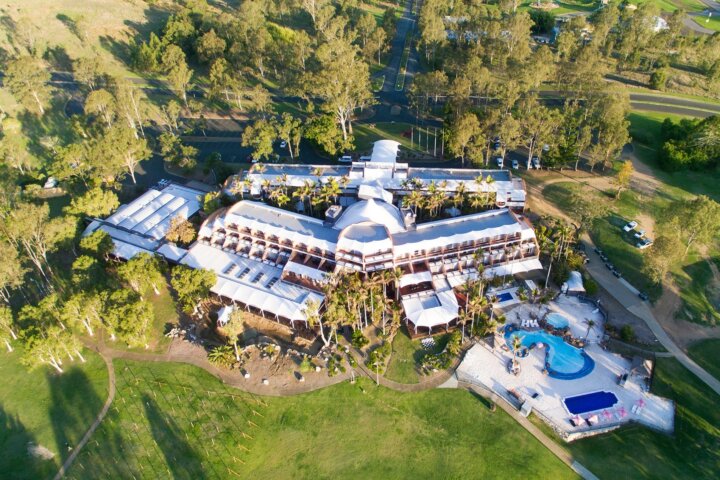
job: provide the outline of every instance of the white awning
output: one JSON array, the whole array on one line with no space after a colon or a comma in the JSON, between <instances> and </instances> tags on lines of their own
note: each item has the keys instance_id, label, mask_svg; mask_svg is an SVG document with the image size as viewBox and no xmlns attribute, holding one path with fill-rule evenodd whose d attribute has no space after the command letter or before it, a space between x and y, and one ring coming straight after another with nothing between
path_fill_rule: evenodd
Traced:
<instances>
[{"instance_id":1,"label":"white awning","mask_svg":"<svg viewBox=\"0 0 720 480\"><path fill-rule=\"evenodd\" d=\"M428 271L424 272L414 273L404 275L400 280L400 288L410 285L412 285L427 282L432 282L432 274Z\"/></svg>"},{"instance_id":2,"label":"white awning","mask_svg":"<svg viewBox=\"0 0 720 480\"><path fill-rule=\"evenodd\" d=\"M399 149L400 143L392 140L379 140L374 142L373 149L371 156L371 162L384 163L396 163L397 155Z\"/></svg>"},{"instance_id":3,"label":"white awning","mask_svg":"<svg viewBox=\"0 0 720 480\"><path fill-rule=\"evenodd\" d=\"M403 297L402 302L406 317L416 328L419 327L431 328L448 324L458 316L458 302L452 289L440 292L434 292L433 294L417 296L415 295Z\"/></svg>"},{"instance_id":4,"label":"white awning","mask_svg":"<svg viewBox=\"0 0 720 480\"><path fill-rule=\"evenodd\" d=\"M187 250L176 245L168 243L161 246L156 252L161 255L167 259L171 261L178 262L187 254Z\"/></svg>"},{"instance_id":5,"label":"white awning","mask_svg":"<svg viewBox=\"0 0 720 480\"><path fill-rule=\"evenodd\" d=\"M326 273L319 270L315 268L309 267L305 265L290 261L288 261L284 268L284 272L290 272L302 277L308 278L320 283L324 283L327 279Z\"/></svg>"}]
</instances>

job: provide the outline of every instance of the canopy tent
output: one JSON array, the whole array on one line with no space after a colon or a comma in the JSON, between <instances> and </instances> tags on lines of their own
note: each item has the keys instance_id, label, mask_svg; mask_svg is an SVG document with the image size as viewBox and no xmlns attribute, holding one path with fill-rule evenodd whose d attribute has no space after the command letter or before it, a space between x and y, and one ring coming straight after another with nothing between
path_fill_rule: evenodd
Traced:
<instances>
[{"instance_id":1,"label":"canopy tent","mask_svg":"<svg viewBox=\"0 0 720 480\"><path fill-rule=\"evenodd\" d=\"M562 285L561 290L565 293L572 295L577 295L585 293L585 289L583 285L583 281L581 273L577 271L571 271L568 280Z\"/></svg>"},{"instance_id":2,"label":"canopy tent","mask_svg":"<svg viewBox=\"0 0 720 480\"><path fill-rule=\"evenodd\" d=\"M641 377L650 378L652 375L653 368L653 364L652 360L646 359L638 356L634 356L632 361L631 368L631 373Z\"/></svg>"},{"instance_id":3,"label":"canopy tent","mask_svg":"<svg viewBox=\"0 0 720 480\"><path fill-rule=\"evenodd\" d=\"M453 290L445 290L445 291L422 295L410 295L402 298L402 303L407 320L414 325L416 332L418 327L424 327L430 329L434 327L443 325L448 326L458 315L458 303Z\"/></svg>"},{"instance_id":4,"label":"canopy tent","mask_svg":"<svg viewBox=\"0 0 720 480\"><path fill-rule=\"evenodd\" d=\"M220 327L225 326L228 322L230 320L230 316L234 310L235 307L232 305L227 305L229 306L224 306L218 311L218 315L217 324Z\"/></svg>"},{"instance_id":5,"label":"canopy tent","mask_svg":"<svg viewBox=\"0 0 720 480\"><path fill-rule=\"evenodd\" d=\"M374 143L370 161L376 163L396 163L398 151L400 146L399 142L391 140L379 140Z\"/></svg>"},{"instance_id":6,"label":"canopy tent","mask_svg":"<svg viewBox=\"0 0 720 480\"><path fill-rule=\"evenodd\" d=\"M187 249L182 248L170 243L166 243L161 246L156 252L169 260L175 262L179 262L186 253L187 255Z\"/></svg>"}]
</instances>

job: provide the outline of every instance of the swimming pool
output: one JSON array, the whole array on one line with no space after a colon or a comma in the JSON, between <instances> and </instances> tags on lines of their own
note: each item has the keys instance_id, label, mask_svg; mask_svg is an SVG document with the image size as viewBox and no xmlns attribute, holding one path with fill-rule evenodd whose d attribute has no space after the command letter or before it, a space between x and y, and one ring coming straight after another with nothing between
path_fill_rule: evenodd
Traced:
<instances>
[{"instance_id":1,"label":"swimming pool","mask_svg":"<svg viewBox=\"0 0 720 480\"><path fill-rule=\"evenodd\" d=\"M550 377L566 380L580 378L589 374L594 369L594 360L582 350L568 344L561 338L550 334L544 331L534 331L507 329L505 335L507 344L512 350L512 337L516 335L520 337L522 345L529 348L539 343L544 344L547 350L546 357L546 368Z\"/></svg>"},{"instance_id":2,"label":"swimming pool","mask_svg":"<svg viewBox=\"0 0 720 480\"><path fill-rule=\"evenodd\" d=\"M566 398L563 401L567 409L570 413L575 415L609 408L618 403L618 399L615 393L604 391L591 392L593 393L584 394Z\"/></svg>"},{"instance_id":3,"label":"swimming pool","mask_svg":"<svg viewBox=\"0 0 720 480\"><path fill-rule=\"evenodd\" d=\"M562 315L556 312L550 312L545 318L546 322L552 326L557 329L563 329L569 327L569 320Z\"/></svg>"},{"instance_id":4,"label":"swimming pool","mask_svg":"<svg viewBox=\"0 0 720 480\"><path fill-rule=\"evenodd\" d=\"M504 292L496 296L498 302L504 302L508 301L513 300L513 295L509 292Z\"/></svg>"}]
</instances>

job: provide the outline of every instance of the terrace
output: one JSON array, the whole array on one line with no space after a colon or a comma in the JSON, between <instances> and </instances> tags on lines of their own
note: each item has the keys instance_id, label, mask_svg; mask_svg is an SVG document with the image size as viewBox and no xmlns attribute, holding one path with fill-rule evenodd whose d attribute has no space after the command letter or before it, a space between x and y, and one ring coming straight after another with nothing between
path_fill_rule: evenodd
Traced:
<instances>
[{"instance_id":1,"label":"terrace","mask_svg":"<svg viewBox=\"0 0 720 480\"><path fill-rule=\"evenodd\" d=\"M546 306L522 304L507 313L508 324L514 326L503 336L496 335L493 347L485 343L473 346L456 372L460 380L479 385L493 391L527 415L532 411L567 441L607 432L630 422L636 422L662 432L674 432L674 405L672 401L650 394L644 377L634 368L631 360L605 350L600 342L603 336L603 315L594 305L572 297L562 297ZM523 356L514 357L511 338L517 334L522 340ZM563 338L584 339L584 349L579 349L565 342ZM534 326L536 321L548 329L566 336L556 336Z\"/></svg>"}]
</instances>

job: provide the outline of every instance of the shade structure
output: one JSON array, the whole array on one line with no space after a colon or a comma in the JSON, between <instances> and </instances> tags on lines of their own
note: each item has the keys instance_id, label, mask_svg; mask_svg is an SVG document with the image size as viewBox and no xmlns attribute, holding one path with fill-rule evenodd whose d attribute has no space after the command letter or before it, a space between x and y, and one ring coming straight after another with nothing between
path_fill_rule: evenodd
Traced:
<instances>
[{"instance_id":1,"label":"shade structure","mask_svg":"<svg viewBox=\"0 0 720 480\"><path fill-rule=\"evenodd\" d=\"M360 201L348 207L335 224L334 228L338 230L342 230L350 226L365 223L371 223L384 226L391 233L396 233L405 230L404 220L398 208L382 200L372 198Z\"/></svg>"},{"instance_id":2,"label":"shade structure","mask_svg":"<svg viewBox=\"0 0 720 480\"><path fill-rule=\"evenodd\" d=\"M371 158L371 162L378 163L396 163L398 151L400 146L399 142L391 140L379 140L374 143Z\"/></svg>"},{"instance_id":3,"label":"shade structure","mask_svg":"<svg viewBox=\"0 0 720 480\"><path fill-rule=\"evenodd\" d=\"M433 278L431 273L428 271L424 271L426 272L422 272L407 274L402 276L399 283L400 288L402 288L409 285L413 285L428 282L432 282Z\"/></svg>"},{"instance_id":4,"label":"shade structure","mask_svg":"<svg viewBox=\"0 0 720 480\"><path fill-rule=\"evenodd\" d=\"M446 290L441 292L433 292L429 294L419 295L414 295L403 297L402 302L406 317L417 328L421 327L430 328L447 325L458 317L458 303L453 290Z\"/></svg>"}]
</instances>

